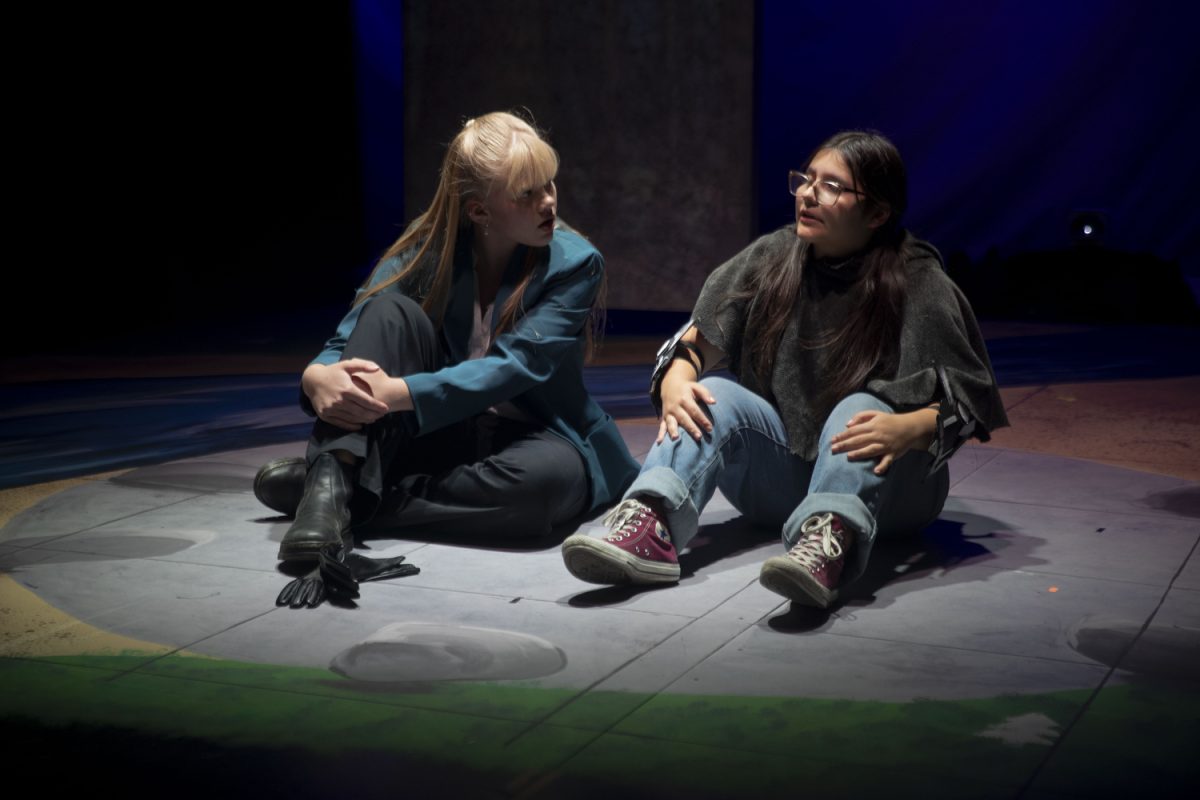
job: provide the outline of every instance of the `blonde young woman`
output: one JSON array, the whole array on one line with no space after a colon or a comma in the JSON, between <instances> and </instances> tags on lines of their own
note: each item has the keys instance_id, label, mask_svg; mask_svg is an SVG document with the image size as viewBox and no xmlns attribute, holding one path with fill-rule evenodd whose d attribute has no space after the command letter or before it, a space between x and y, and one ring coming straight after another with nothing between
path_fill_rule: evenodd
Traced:
<instances>
[{"instance_id":1,"label":"blonde young woman","mask_svg":"<svg viewBox=\"0 0 1200 800\"><path fill-rule=\"evenodd\" d=\"M296 518L280 543L280 560L316 560L327 547L344 543L353 521L394 532L545 535L554 526L614 503L638 471L613 422L585 391L582 368L591 341L592 317L604 285L604 260L592 244L557 222L557 153L528 123L502 111L468 121L447 148L434 201L384 254L332 338L302 374L302 406L316 418L306 458L281 459L263 466L255 481L256 496L267 506Z\"/></svg>"}]
</instances>

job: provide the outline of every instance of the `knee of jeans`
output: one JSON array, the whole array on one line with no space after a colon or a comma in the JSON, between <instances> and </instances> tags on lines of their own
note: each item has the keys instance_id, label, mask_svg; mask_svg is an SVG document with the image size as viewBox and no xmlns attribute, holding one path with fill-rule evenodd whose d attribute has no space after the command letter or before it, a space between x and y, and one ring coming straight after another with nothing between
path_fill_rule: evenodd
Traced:
<instances>
[{"instance_id":1,"label":"knee of jeans","mask_svg":"<svg viewBox=\"0 0 1200 800\"><path fill-rule=\"evenodd\" d=\"M894 410L889 404L877 397L865 392L857 392L845 397L834 406L827 419L827 426L832 424L841 429L856 414L863 411L876 410L891 414Z\"/></svg>"},{"instance_id":2,"label":"knee of jeans","mask_svg":"<svg viewBox=\"0 0 1200 800\"><path fill-rule=\"evenodd\" d=\"M733 423L740 414L745 414L746 402L767 402L752 391L733 381L723 378L710 376L702 379L700 383L717 402L711 405L701 402L700 404L707 412L714 425L718 427L724 423Z\"/></svg>"},{"instance_id":3,"label":"knee of jeans","mask_svg":"<svg viewBox=\"0 0 1200 800\"><path fill-rule=\"evenodd\" d=\"M737 383L728 379L714 376L708 376L701 379L699 383L711 392L715 398L719 401L724 397L733 393L749 391Z\"/></svg>"}]
</instances>

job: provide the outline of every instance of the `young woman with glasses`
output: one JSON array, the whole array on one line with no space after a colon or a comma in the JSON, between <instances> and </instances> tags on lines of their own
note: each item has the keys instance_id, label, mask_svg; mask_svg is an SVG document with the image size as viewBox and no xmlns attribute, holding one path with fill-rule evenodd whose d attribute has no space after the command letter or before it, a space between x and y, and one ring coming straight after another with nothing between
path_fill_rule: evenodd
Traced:
<instances>
[{"instance_id":1,"label":"young woman with glasses","mask_svg":"<svg viewBox=\"0 0 1200 800\"><path fill-rule=\"evenodd\" d=\"M716 269L705 283L689 323L661 349L651 392L662 413L658 437L637 479L605 520L611 531L601 538L575 535L563 542L563 557L571 573L588 582L649 584L679 581L678 554L696 534L700 513L717 488L753 523L781 528L786 554L766 560L759 575L763 586L800 604L828 607L863 570L877 537L920 530L939 515L948 492L946 460L966 440L1007 424L985 347L969 304L945 273L939 253L900 226L907 195L905 166L893 144L875 132L837 133L815 150L804 169L788 175L795 201L795 224L763 237ZM737 382L702 374L724 361Z\"/></svg>"},{"instance_id":2,"label":"young woman with glasses","mask_svg":"<svg viewBox=\"0 0 1200 800\"><path fill-rule=\"evenodd\" d=\"M280 560L318 560L322 551L343 546L353 521L390 533L545 534L555 525L614 503L638 471L615 425L583 387L583 362L591 344L593 314L605 283L601 253L557 220L557 152L524 120L502 111L468 121L447 148L434 200L384 254L331 339L302 375L301 405L316 417L305 458L280 459L263 466L255 480L255 495L271 509L296 517L279 545Z\"/></svg>"}]
</instances>

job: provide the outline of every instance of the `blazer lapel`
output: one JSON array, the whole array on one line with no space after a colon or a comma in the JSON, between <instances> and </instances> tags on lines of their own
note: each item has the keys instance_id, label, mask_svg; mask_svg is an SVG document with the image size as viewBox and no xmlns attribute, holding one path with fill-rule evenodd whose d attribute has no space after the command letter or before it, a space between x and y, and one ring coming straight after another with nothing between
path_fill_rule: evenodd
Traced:
<instances>
[{"instance_id":1,"label":"blazer lapel","mask_svg":"<svg viewBox=\"0 0 1200 800\"><path fill-rule=\"evenodd\" d=\"M467 347L473 324L473 310L476 299L475 275L472 264L472 252L470 247L463 247L461 241L456 249L453 279L448 304L442 327L443 344L450 357L450 363L459 363L467 359Z\"/></svg>"},{"instance_id":2,"label":"blazer lapel","mask_svg":"<svg viewBox=\"0 0 1200 800\"><path fill-rule=\"evenodd\" d=\"M527 258L533 257L536 261L540 259L541 253L531 253L528 247L518 246L509 262L494 301L491 323L491 334L494 339L497 326L501 319L503 310L516 287L522 277ZM527 297L536 297L535 284L538 277L535 273L527 290ZM537 270L537 262L532 269Z\"/></svg>"}]
</instances>

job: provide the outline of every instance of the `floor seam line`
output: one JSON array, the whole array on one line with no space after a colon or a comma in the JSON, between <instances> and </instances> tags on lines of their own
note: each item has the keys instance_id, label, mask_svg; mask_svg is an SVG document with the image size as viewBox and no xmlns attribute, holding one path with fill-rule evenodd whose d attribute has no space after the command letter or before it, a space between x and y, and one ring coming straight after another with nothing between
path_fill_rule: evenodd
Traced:
<instances>
[{"instance_id":1,"label":"floor seam line","mask_svg":"<svg viewBox=\"0 0 1200 800\"><path fill-rule=\"evenodd\" d=\"M1114 514L1161 519L1165 518L1170 519L1183 520L1188 518L1165 511L1148 511L1144 512L1115 510L1092 507L1088 508L1041 503L1023 502L1017 500L993 498L951 493L949 496L953 498L993 502L1031 508L1041 508L1107 514Z\"/></svg>"},{"instance_id":2,"label":"floor seam line","mask_svg":"<svg viewBox=\"0 0 1200 800\"><path fill-rule=\"evenodd\" d=\"M112 519L53 537L42 544L57 541L68 537L95 530L104 526L130 519L143 514L167 508L206 495L201 492L181 499ZM52 499L45 498L29 508L35 508L47 499ZM10 541L20 541L18 540L0 540L0 544ZM38 545L30 545L21 549L30 549Z\"/></svg>"},{"instance_id":3,"label":"floor seam line","mask_svg":"<svg viewBox=\"0 0 1200 800\"><path fill-rule=\"evenodd\" d=\"M1005 409L1006 415L1012 411L1038 395L1048 390L1053 384L1047 384L1039 386L1031 393L1017 402L1012 406ZM1022 388L1020 387L1008 387L1011 388Z\"/></svg>"},{"instance_id":4,"label":"floor seam line","mask_svg":"<svg viewBox=\"0 0 1200 800\"><path fill-rule=\"evenodd\" d=\"M681 634L706 616L689 618L687 623L672 632L643 652L627 660L583 689L577 694L532 724L529 729L518 734L506 742L507 746L545 722L586 695L596 687L636 661L649 655L675 637ZM702 662L730 641L758 622L757 619L738 630L735 634L712 651L704 655L697 663ZM652 696L607 727L601 734L606 733L614 726L658 694L656 691ZM724 601L726 602L744 591L752 583L748 583Z\"/></svg>"},{"instance_id":5,"label":"floor seam line","mask_svg":"<svg viewBox=\"0 0 1200 800\"><path fill-rule=\"evenodd\" d=\"M129 669L114 677L113 680L131 674L166 658L175 655L203 642L226 633L248 623L252 622L278 610L278 608L271 608L240 621L186 644L181 645L160 656L154 657L144 663Z\"/></svg>"},{"instance_id":6,"label":"floor seam line","mask_svg":"<svg viewBox=\"0 0 1200 800\"><path fill-rule=\"evenodd\" d=\"M995 567L984 564L966 564L957 566L956 568L969 568L991 570L996 573L1038 575L1043 576L1101 582L1105 584L1115 584L1127 586L1143 586L1157 589L1162 588L1163 584L1132 580L1088 575L1082 575L1045 570L1039 570L1026 567ZM948 570L942 574L949 574L954 570ZM1195 539L1200 542L1200 535Z\"/></svg>"},{"instance_id":7,"label":"floor seam line","mask_svg":"<svg viewBox=\"0 0 1200 800\"><path fill-rule=\"evenodd\" d=\"M545 722L554 714L580 699L600 683L618 672L629 664L650 653L703 618L694 619L658 643L641 655L626 662L602 679L592 684L555 711L509 741L506 746ZM559 769L600 738L613 732L616 727L661 694L662 690L651 693L641 702L599 731L585 744L558 763L554 769ZM701 658L684 672L684 674L693 669L758 623L762 619L774 611L772 609L740 628L731 636ZM521 790L517 797L527 796L529 792L538 789L543 781L539 781ZM750 586L753 582L748 584L729 598L735 597ZM668 683L666 688L676 682L677 678ZM552 775L553 769L547 772Z\"/></svg>"},{"instance_id":8,"label":"floor seam line","mask_svg":"<svg viewBox=\"0 0 1200 800\"><path fill-rule=\"evenodd\" d=\"M1034 655L1018 653L1008 653L982 649L932 643L893 639L849 633L842 633L831 631L816 631L816 635L826 635L892 644L899 644L934 648L938 649L1003 657L1029 659L1067 665L1098 668L1102 666L1092 661L1076 661L1042 655Z\"/></svg>"},{"instance_id":9,"label":"floor seam line","mask_svg":"<svg viewBox=\"0 0 1200 800\"><path fill-rule=\"evenodd\" d=\"M526 729L518 733L505 742L505 747L512 745L515 741L527 734L586 695L596 687L631 664L653 651L678 634L697 622L699 618L691 618L682 626L653 644L646 650L637 654L621 663L548 712L540 718L531 722Z\"/></svg>"},{"instance_id":10,"label":"floor seam line","mask_svg":"<svg viewBox=\"0 0 1200 800\"><path fill-rule=\"evenodd\" d=\"M1017 794L1018 798L1024 797L1031 789L1033 784L1046 767L1093 704L1121 664L1140 640L1161 609L1176 581L1189 561L1195 554L1200 541L1198 541L1181 564L1160 598L1158 603L1144 621L1138 632L1122 650L1099 683L1084 702L1063 731L1049 749Z\"/></svg>"}]
</instances>

